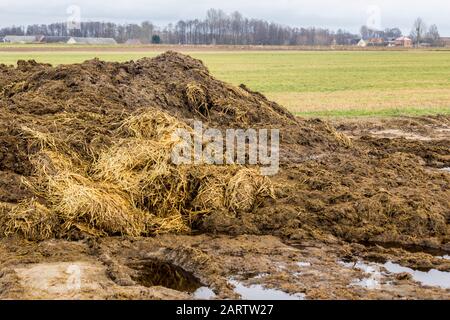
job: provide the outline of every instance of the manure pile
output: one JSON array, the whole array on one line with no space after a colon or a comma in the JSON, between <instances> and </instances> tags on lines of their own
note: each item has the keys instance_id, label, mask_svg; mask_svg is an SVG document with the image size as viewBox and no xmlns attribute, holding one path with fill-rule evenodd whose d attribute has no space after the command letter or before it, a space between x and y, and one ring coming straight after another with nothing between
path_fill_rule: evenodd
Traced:
<instances>
[{"instance_id":1,"label":"manure pile","mask_svg":"<svg viewBox=\"0 0 450 320\"><path fill-rule=\"evenodd\" d=\"M75 239L86 234L94 236L147 236L168 232L183 233L194 229L205 232L271 234L297 239L302 238L400 241L414 243L419 241L442 245L449 240L450 199L448 174L428 171L423 165L444 165L449 163L450 150L447 142L435 145L390 144L388 152L383 148L388 142L378 143L367 140L351 140L323 121L297 119L284 108L242 85L235 87L213 78L201 61L173 52L168 52L155 58L121 63L112 63L95 60L77 64L54 67L32 61L19 61L17 67L0 65L0 236L18 235L30 240L57 238ZM281 168L279 174L271 178L260 176L258 168L250 166L174 165L171 161L171 152L175 143L172 134L178 127L191 131L193 120L200 120L210 128L278 128L281 133Z\"/></svg>"}]
</instances>

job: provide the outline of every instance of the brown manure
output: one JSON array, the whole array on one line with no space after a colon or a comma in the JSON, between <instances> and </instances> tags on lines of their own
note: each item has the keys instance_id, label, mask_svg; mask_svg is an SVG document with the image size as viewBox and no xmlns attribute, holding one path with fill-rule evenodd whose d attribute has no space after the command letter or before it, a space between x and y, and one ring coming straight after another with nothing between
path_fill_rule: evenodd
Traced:
<instances>
[{"instance_id":1,"label":"brown manure","mask_svg":"<svg viewBox=\"0 0 450 320\"><path fill-rule=\"evenodd\" d=\"M450 160L450 139L428 142L370 137L350 138L323 120L297 118L281 106L243 85L236 87L215 79L201 61L175 52L167 52L156 57L120 63L106 62L96 59L77 64L55 66L20 60L17 67L0 65L0 232L2 236L18 235L31 240L41 240L56 237L69 237L73 231L95 236L149 236L161 233L205 232L271 234L294 239L342 239L350 241L384 241L441 245L450 241L450 175L435 168L446 167ZM179 129L188 134L187 146L192 148L196 136L194 121L202 121L204 129L213 128L224 134L227 129L280 129L280 169L277 175L269 177L261 176L258 165L186 163L177 165L172 161L172 150L180 142ZM431 121L448 123L448 119L443 116ZM200 144L203 148L208 142L201 140Z\"/></svg>"}]
</instances>

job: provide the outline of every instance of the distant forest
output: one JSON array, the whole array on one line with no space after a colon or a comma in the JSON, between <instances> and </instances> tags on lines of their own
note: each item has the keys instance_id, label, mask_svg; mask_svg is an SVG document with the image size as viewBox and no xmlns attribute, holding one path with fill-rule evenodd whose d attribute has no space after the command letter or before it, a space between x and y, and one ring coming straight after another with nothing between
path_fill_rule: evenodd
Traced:
<instances>
[{"instance_id":1,"label":"distant forest","mask_svg":"<svg viewBox=\"0 0 450 320\"><path fill-rule=\"evenodd\" d=\"M202 20L181 20L176 23L160 28L148 21L137 24L119 24L108 22L81 22L80 29L69 30L66 23L54 23L47 25L30 25L26 27L16 26L0 29L0 36L11 35L36 35L59 36L96 37L114 38L119 44L131 39L138 39L143 43L190 44L256 45L308 45L312 46L321 45L348 45L353 40L359 37L371 37L384 38L401 36L402 32L397 28L390 28L383 31L376 31L365 27L361 27L361 34L353 34L344 30L333 31L323 28L300 28L287 26L259 19L248 19L238 12L227 14L223 10L211 9L207 12L206 18Z\"/></svg>"}]
</instances>

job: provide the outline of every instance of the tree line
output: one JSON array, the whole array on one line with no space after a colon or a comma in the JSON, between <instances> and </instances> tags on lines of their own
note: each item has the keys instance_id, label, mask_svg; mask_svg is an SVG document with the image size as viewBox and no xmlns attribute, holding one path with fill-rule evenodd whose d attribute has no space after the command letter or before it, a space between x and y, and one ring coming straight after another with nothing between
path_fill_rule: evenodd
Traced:
<instances>
[{"instance_id":1,"label":"tree line","mask_svg":"<svg viewBox=\"0 0 450 320\"><path fill-rule=\"evenodd\" d=\"M26 27L19 27L15 26L0 29L0 36L11 35L75 36L82 37L101 37L114 38L119 44L131 39L138 39L143 43L191 44L195 45L210 44L235 45L296 45L323 46L335 44L340 45L347 45L359 37L366 39L371 38L395 38L401 36L403 32L398 28L390 28L382 31L372 30L367 27L363 26L359 35L340 29L335 32L325 28L301 28L287 26L259 19L253 19L245 17L239 12L228 14L219 9L209 9L204 19L181 20L176 23L160 28L148 21L137 24L119 24L108 22L81 22L79 29L69 29L66 23L57 23L37 25L30 25ZM424 32L423 25L418 29L414 27L415 32L419 31L418 40L425 39L427 34L433 39L439 38L436 25L431 27L428 33Z\"/></svg>"},{"instance_id":2,"label":"tree line","mask_svg":"<svg viewBox=\"0 0 450 320\"><path fill-rule=\"evenodd\" d=\"M0 36L11 35L34 35L57 36L102 37L113 38L120 43L125 42L130 39L139 39L142 43L159 42L171 44L213 44L236 45L329 45L335 40L335 33L327 29L321 28L295 28L259 19L248 19L238 12L234 12L228 15L223 10L209 9L205 19L181 20L174 24L170 24L161 28L156 27L153 23L146 21L140 24L118 24L107 22L80 22L80 29L69 29L66 23L54 23L47 25L30 25L26 27L20 27L14 26L0 29ZM339 30L339 43L356 36L351 33Z\"/></svg>"}]
</instances>

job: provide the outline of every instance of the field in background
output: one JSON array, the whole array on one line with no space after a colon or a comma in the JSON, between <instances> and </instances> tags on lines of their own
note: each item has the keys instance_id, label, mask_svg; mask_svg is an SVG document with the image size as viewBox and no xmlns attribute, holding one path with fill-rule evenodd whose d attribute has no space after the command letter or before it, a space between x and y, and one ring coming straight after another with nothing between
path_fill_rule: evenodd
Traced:
<instances>
[{"instance_id":1,"label":"field in background","mask_svg":"<svg viewBox=\"0 0 450 320\"><path fill-rule=\"evenodd\" d=\"M186 53L204 61L214 75L220 79L237 85L243 83L254 90L260 91L298 115L311 116L365 116L421 115L442 113L450 114L450 51L266 51L224 50L220 51L202 50L191 50ZM81 62L94 57L110 61L122 61L154 56L161 52L159 49L115 47L96 48L78 47L40 47L20 46L0 46L0 63L13 64L19 59L33 59L37 61L58 64Z\"/></svg>"}]
</instances>

